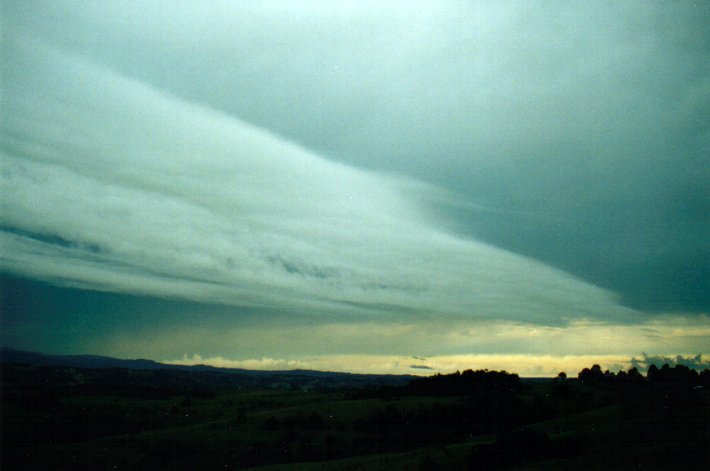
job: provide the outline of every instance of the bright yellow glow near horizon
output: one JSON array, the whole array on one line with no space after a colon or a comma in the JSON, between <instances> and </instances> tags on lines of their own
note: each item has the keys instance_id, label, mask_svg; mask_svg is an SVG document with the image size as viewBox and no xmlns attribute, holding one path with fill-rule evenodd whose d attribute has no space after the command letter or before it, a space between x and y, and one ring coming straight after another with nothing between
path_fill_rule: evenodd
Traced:
<instances>
[{"instance_id":1,"label":"bright yellow glow near horizon","mask_svg":"<svg viewBox=\"0 0 710 471\"><path fill-rule=\"evenodd\" d=\"M315 356L302 359L278 359L268 358L237 360L232 360L219 357L203 358L199 355L185 356L181 359L165 361L172 364L191 365L203 364L217 367L259 370L279 370L302 369L370 374L395 374L428 375L439 373L451 373L456 371L485 369L515 373L523 377L552 377L563 371L569 376L575 376L584 368L599 364L603 369L612 371L627 370L632 367L632 355L567 355L563 356L545 355L526 355L522 354L502 355L483 354L481 355L454 355L434 356L425 358L400 356L372 355L331 355ZM663 356L674 358L679 355L685 358L695 356L691 354L675 354ZM710 361L710 355L702 355L700 359L704 362Z\"/></svg>"}]
</instances>

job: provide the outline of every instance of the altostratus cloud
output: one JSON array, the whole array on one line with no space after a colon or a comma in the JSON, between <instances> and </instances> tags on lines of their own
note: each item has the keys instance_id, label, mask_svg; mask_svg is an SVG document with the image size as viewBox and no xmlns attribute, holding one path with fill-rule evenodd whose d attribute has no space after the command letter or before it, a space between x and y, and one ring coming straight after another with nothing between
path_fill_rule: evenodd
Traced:
<instances>
[{"instance_id":1,"label":"altostratus cloud","mask_svg":"<svg viewBox=\"0 0 710 471\"><path fill-rule=\"evenodd\" d=\"M617 305L612 294L539 263L477 241L459 238L436 228L404 193L437 191L417 183L366 172L329 161L275 135L232 117L173 97L157 89L25 38L6 44L8 61L3 93L6 101L1 135L3 212L2 221L3 270L65 285L317 314L434 315L547 322L580 317L620 319L632 312Z\"/></svg>"}]
</instances>

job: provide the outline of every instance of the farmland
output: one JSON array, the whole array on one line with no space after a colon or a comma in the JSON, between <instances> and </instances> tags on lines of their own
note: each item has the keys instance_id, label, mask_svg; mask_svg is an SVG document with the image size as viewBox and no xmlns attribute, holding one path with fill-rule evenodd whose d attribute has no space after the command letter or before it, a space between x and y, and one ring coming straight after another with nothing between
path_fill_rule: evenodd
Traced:
<instances>
[{"instance_id":1,"label":"farmland","mask_svg":"<svg viewBox=\"0 0 710 471\"><path fill-rule=\"evenodd\" d=\"M710 402L705 385L708 374L695 375L695 382L649 380L643 377L579 375L582 379L553 379L531 382L504 372L474 371L416 379L401 384L394 378L387 384L344 386L342 381L314 383L309 375L292 376L287 384L276 376L258 384L225 373L175 370L94 369L5 363L2 368L2 469L313 469L317 470L402 469L616 469L641 466L645 469L703 468L708 462Z\"/></svg>"}]
</instances>

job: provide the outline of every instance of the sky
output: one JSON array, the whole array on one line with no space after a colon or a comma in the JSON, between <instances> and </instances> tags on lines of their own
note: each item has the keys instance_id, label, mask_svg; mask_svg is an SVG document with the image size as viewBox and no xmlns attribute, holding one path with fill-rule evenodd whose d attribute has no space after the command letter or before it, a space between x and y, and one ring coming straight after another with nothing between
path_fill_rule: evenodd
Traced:
<instances>
[{"instance_id":1,"label":"sky","mask_svg":"<svg viewBox=\"0 0 710 471\"><path fill-rule=\"evenodd\" d=\"M531 377L574 372L595 363L617 370L659 359L710 367L710 158L710 4L706 2L222 1L1 1L0 166L0 261L2 301L1 345L50 353L89 353L172 362L267 369L307 368L358 372L426 374L472 368L508 369Z\"/></svg>"}]
</instances>

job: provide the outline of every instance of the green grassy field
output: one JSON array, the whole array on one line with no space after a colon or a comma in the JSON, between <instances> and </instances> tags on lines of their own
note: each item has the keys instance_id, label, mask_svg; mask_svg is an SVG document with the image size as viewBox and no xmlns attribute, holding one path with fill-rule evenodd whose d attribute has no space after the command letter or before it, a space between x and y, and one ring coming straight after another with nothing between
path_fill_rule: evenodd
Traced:
<instances>
[{"instance_id":1,"label":"green grassy field","mask_svg":"<svg viewBox=\"0 0 710 471\"><path fill-rule=\"evenodd\" d=\"M517 384L513 390L484 385L451 395L425 389L350 390L248 389L182 390L178 387L146 389L145 381L154 379L150 374L114 390L104 374L101 388L75 383L82 371L3 366L2 469L63 469L70 470L139 469L387 470L532 469L708 469L710 442L710 398L706 389L640 383L634 386L576 381Z\"/></svg>"}]
</instances>

